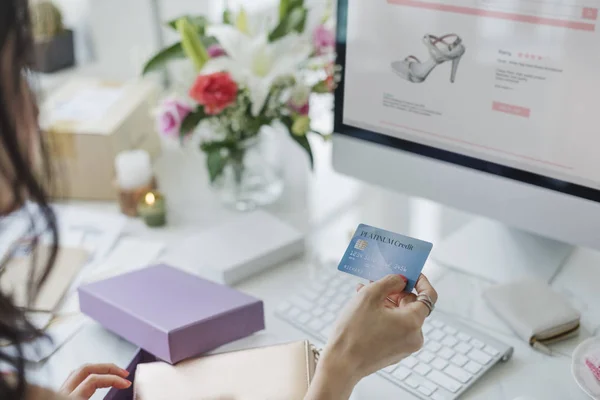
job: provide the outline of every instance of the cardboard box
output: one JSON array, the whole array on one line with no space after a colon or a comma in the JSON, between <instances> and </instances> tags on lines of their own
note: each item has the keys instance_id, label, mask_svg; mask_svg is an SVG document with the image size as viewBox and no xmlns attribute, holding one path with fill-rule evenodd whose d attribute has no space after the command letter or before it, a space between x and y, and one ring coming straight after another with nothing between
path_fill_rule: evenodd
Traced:
<instances>
[{"instance_id":1,"label":"cardboard box","mask_svg":"<svg viewBox=\"0 0 600 400\"><path fill-rule=\"evenodd\" d=\"M126 83L117 83L88 78L80 78L72 80L48 96L41 107L40 125L46 135L52 160L56 165L57 186L53 193L56 197L95 200L116 200L117 192L114 186L114 160L116 155L123 150L144 149L155 157L160 150L160 141L156 132L151 112L157 101L157 86L149 81L141 81Z\"/></svg>"},{"instance_id":2,"label":"cardboard box","mask_svg":"<svg viewBox=\"0 0 600 400\"><path fill-rule=\"evenodd\" d=\"M197 277L172 267L159 265L79 287L79 299L81 311L97 321L107 329L135 344L157 357L172 364L207 352L227 343L243 338L265 328L263 302L233 289Z\"/></svg>"}]
</instances>

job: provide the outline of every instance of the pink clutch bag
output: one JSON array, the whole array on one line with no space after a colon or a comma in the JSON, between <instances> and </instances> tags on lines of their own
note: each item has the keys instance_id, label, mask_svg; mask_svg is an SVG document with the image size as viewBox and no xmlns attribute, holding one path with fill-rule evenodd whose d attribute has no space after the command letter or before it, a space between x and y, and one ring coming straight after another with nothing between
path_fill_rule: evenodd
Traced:
<instances>
[{"instance_id":1,"label":"pink clutch bag","mask_svg":"<svg viewBox=\"0 0 600 400\"><path fill-rule=\"evenodd\" d=\"M247 400L302 400L307 391L314 373L319 353L307 340L292 343L219 354L192 359L173 365L162 362L140 364L136 371L134 389L134 400Z\"/></svg>"}]
</instances>

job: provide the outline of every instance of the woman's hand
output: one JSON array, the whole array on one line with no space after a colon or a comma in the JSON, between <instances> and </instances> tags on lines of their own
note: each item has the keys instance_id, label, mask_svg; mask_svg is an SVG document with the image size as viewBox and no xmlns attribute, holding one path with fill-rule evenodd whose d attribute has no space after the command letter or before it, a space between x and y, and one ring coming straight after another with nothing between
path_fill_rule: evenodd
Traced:
<instances>
[{"instance_id":1,"label":"woman's hand","mask_svg":"<svg viewBox=\"0 0 600 400\"><path fill-rule=\"evenodd\" d=\"M421 348L423 343L422 326L429 313L429 308L418 300L415 294L402 292L406 285L405 278L399 275L391 275L367 286L359 285L358 294L343 311L331 336L323 355L319 361L316 374L306 399L311 400L334 399L348 399L354 387L360 379L386 367L394 364ZM428 295L435 304L438 295L425 276L421 275L416 285L417 293Z\"/></svg>"},{"instance_id":2,"label":"woman's hand","mask_svg":"<svg viewBox=\"0 0 600 400\"><path fill-rule=\"evenodd\" d=\"M131 386L131 382L125 379L129 374L129 372L120 368L113 364L90 364L82 367L71 374L61 388L59 393L70 398L81 399L87 400L92 397L96 390L102 388L109 388L126 389Z\"/></svg>"}]
</instances>

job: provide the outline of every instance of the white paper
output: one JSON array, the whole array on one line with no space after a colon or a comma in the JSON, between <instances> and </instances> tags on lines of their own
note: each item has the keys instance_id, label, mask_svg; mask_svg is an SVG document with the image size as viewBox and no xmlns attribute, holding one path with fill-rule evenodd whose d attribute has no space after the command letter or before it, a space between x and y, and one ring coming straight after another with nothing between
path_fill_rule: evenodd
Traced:
<instances>
[{"instance_id":1,"label":"white paper","mask_svg":"<svg viewBox=\"0 0 600 400\"><path fill-rule=\"evenodd\" d=\"M22 346L23 355L26 360L30 362L37 363L46 360L72 338L84 325L87 321L85 317L81 315L66 317L64 320L58 321L50 326L46 332L47 337L37 339L31 343L27 343ZM13 346L8 346L3 349L8 354L17 355L17 349Z\"/></svg>"},{"instance_id":2,"label":"white paper","mask_svg":"<svg viewBox=\"0 0 600 400\"><path fill-rule=\"evenodd\" d=\"M50 125L60 121L93 122L101 119L116 102L117 102L124 92L124 88L104 87L99 86L97 87L91 87L80 91L74 96L66 100L55 105L51 112Z\"/></svg>"},{"instance_id":3,"label":"white paper","mask_svg":"<svg viewBox=\"0 0 600 400\"><path fill-rule=\"evenodd\" d=\"M155 241L150 241L126 237L119 241L113 251L109 254L107 258L97 265L83 277L83 282L87 283L105 279L143 268L153 263L165 249L164 243Z\"/></svg>"}]
</instances>

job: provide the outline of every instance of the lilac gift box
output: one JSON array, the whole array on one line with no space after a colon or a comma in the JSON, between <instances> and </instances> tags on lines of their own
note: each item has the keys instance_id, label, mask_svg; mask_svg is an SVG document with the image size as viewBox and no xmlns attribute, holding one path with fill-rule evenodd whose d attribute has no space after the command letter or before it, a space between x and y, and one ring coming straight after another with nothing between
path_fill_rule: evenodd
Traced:
<instances>
[{"instance_id":1,"label":"lilac gift box","mask_svg":"<svg viewBox=\"0 0 600 400\"><path fill-rule=\"evenodd\" d=\"M83 286L79 288L79 298L81 311L97 321L107 329L135 344L159 359L173 364L188 358L196 356L261 330L265 328L263 302L225 286L202 279L167 265L158 265Z\"/></svg>"}]
</instances>

